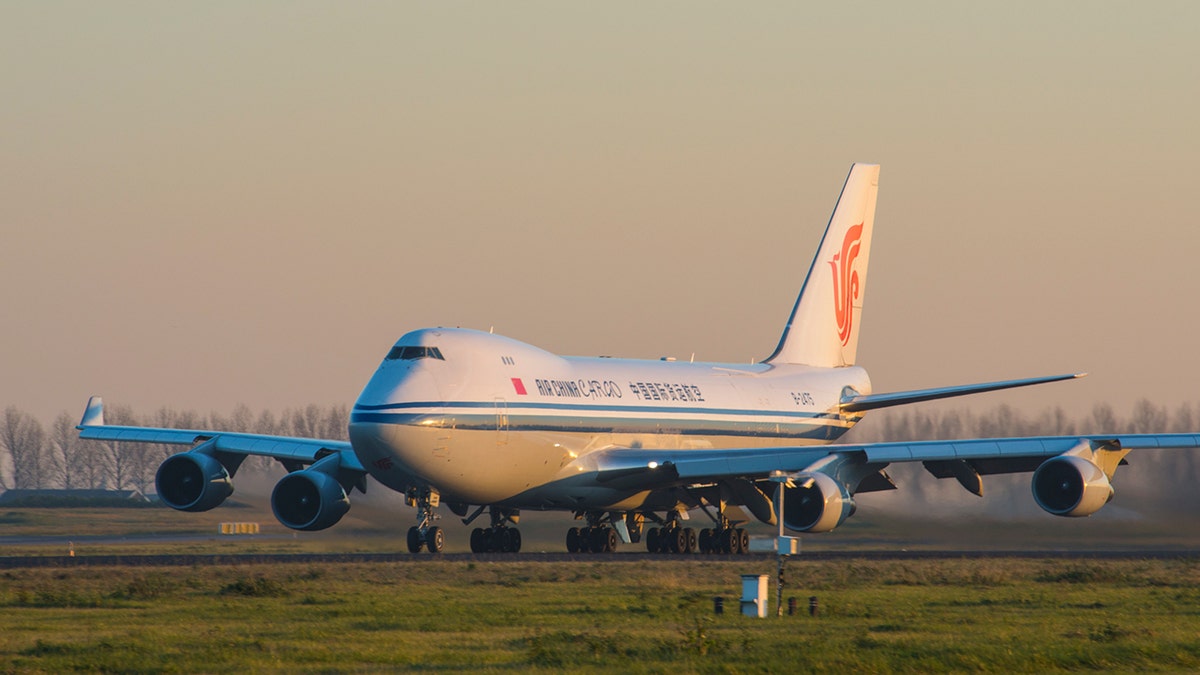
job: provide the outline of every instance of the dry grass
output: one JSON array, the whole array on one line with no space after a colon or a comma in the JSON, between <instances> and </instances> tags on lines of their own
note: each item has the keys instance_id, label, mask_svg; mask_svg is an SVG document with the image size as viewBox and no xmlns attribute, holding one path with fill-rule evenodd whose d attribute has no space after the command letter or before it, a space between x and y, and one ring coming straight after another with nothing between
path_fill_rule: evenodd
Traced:
<instances>
[{"instance_id":1,"label":"dry grass","mask_svg":"<svg viewBox=\"0 0 1200 675\"><path fill-rule=\"evenodd\" d=\"M1200 670L1200 563L1194 560L1065 562L1058 560L803 561L789 563L790 595L819 598L821 616L758 620L736 615L739 574L773 572L773 561L650 561L631 564L425 561L401 564L300 564L150 569L24 569L0 573L0 670L27 672L98 671L248 671L355 672L392 669L458 671L490 670L675 672L796 671L938 672L972 670L1004 672L1103 670ZM727 614L712 614L712 597L726 597Z\"/></svg>"}]
</instances>

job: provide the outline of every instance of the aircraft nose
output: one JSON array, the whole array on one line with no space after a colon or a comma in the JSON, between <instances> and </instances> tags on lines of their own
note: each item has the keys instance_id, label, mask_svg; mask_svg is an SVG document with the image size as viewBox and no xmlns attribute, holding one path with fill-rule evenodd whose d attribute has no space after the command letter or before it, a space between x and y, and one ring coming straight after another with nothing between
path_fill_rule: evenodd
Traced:
<instances>
[{"instance_id":1,"label":"aircraft nose","mask_svg":"<svg viewBox=\"0 0 1200 675\"><path fill-rule=\"evenodd\" d=\"M377 409L398 404L440 400L440 394L436 381L424 364L418 362L414 365L402 363L398 365L386 361L375 373L361 392L355 405L355 409Z\"/></svg>"}]
</instances>

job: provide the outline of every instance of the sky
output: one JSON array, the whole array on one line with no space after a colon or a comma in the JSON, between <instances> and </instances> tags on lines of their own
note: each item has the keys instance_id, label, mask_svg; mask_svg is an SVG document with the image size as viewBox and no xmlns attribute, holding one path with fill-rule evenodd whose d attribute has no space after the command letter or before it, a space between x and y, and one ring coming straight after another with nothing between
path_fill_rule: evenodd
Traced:
<instances>
[{"instance_id":1,"label":"sky","mask_svg":"<svg viewBox=\"0 0 1200 675\"><path fill-rule=\"evenodd\" d=\"M62 410L79 415L89 394L148 413L160 407L227 412L240 402L256 410L351 403L394 340L411 329L441 325L494 330L563 354L751 362L773 351L851 162L881 163L878 211L858 356L879 392L1068 372L1090 372L1084 380L973 398L969 404L1036 411L1053 404L1080 415L1103 401L1124 412L1142 397L1170 407L1200 400L1191 383L1200 375L1197 173L1200 95L1200 5L1188 2L764 3L54 2L0 3L0 407L14 405L47 421Z\"/></svg>"}]
</instances>

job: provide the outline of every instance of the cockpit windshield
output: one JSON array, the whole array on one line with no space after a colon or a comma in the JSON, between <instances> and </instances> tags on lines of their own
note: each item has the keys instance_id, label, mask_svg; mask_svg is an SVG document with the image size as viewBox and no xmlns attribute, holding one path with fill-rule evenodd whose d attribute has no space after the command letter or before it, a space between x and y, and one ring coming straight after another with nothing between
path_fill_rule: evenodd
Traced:
<instances>
[{"instance_id":1,"label":"cockpit windshield","mask_svg":"<svg viewBox=\"0 0 1200 675\"><path fill-rule=\"evenodd\" d=\"M427 358L431 358L439 360L445 360L438 347L418 346L394 346L385 359L386 361L399 360L414 360Z\"/></svg>"}]
</instances>

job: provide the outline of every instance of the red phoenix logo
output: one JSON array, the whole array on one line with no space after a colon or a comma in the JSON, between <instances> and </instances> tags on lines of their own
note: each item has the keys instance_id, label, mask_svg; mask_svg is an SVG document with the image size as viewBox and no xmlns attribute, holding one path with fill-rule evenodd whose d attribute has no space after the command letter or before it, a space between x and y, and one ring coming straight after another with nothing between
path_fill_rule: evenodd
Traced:
<instances>
[{"instance_id":1,"label":"red phoenix logo","mask_svg":"<svg viewBox=\"0 0 1200 675\"><path fill-rule=\"evenodd\" d=\"M834 306L839 336L843 346L848 344L852 332L853 312L853 304L860 294L859 274L854 269L854 263L860 252L863 224L861 223L848 229L844 239L840 253L835 254L829 263L832 269L833 279Z\"/></svg>"}]
</instances>

